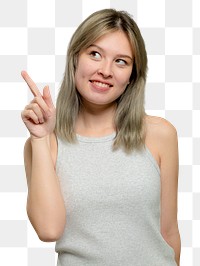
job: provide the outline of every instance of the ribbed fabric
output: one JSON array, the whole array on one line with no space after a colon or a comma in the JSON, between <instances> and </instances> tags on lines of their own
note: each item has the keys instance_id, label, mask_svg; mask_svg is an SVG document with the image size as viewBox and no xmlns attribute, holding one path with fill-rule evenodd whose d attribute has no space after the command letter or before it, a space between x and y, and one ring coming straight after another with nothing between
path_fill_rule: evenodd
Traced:
<instances>
[{"instance_id":1,"label":"ribbed fabric","mask_svg":"<svg viewBox=\"0 0 200 266\"><path fill-rule=\"evenodd\" d=\"M89 137L85 137L77 135L78 140L78 144L72 144L58 139L58 155L56 169L60 181L67 212L67 221L63 236L56 242L56 252L58 252L58 261L57 266L160 266L176 266L174 250L169 246L163 238L160 232L160 171L157 163L147 147L139 152L134 152L128 155L121 150L112 151L112 144L116 133L106 136L97 138Z\"/></svg>"}]
</instances>

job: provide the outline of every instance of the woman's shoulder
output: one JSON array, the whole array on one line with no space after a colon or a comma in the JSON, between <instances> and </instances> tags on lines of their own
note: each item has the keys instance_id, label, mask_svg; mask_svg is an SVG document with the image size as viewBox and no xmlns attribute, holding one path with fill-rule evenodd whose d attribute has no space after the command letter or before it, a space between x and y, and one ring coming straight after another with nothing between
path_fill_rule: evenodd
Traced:
<instances>
[{"instance_id":1,"label":"woman's shoulder","mask_svg":"<svg viewBox=\"0 0 200 266\"><path fill-rule=\"evenodd\" d=\"M176 129L172 123L166 119L161 117L146 115L145 119L146 129L146 136L145 143L148 148L157 162L160 168L161 162L161 158L165 151L168 146L174 145L175 142L177 142L177 133Z\"/></svg>"},{"instance_id":2,"label":"woman's shoulder","mask_svg":"<svg viewBox=\"0 0 200 266\"><path fill-rule=\"evenodd\" d=\"M175 127L171 122L166 119L162 117L147 115L145 117L146 128L147 130L147 134L153 134L157 136L155 137L164 137L162 138L168 137L171 135L177 134L177 131Z\"/></svg>"}]
</instances>

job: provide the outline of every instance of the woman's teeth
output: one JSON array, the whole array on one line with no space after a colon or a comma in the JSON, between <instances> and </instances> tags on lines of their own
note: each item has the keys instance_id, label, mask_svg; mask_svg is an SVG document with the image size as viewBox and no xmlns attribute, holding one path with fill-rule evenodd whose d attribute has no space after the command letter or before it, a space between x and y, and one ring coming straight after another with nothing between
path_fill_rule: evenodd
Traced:
<instances>
[{"instance_id":1,"label":"woman's teeth","mask_svg":"<svg viewBox=\"0 0 200 266\"><path fill-rule=\"evenodd\" d=\"M93 81L94 84L100 87L105 88L110 87L110 85L108 84L103 83L95 81Z\"/></svg>"}]
</instances>

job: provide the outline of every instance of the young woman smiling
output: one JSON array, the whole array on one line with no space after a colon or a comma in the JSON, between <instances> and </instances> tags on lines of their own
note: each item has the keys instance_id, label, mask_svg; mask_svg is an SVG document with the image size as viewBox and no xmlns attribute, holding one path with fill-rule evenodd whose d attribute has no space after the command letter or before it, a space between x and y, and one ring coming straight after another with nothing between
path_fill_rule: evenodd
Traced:
<instances>
[{"instance_id":1,"label":"young woman smiling","mask_svg":"<svg viewBox=\"0 0 200 266\"><path fill-rule=\"evenodd\" d=\"M41 94L36 85L24 70L21 74L35 97L22 112L22 118L30 133L30 137L25 144L24 155L28 187L27 212L30 220L41 241L56 241L56 252L58 252L58 266L82 266L86 265L99 266L172 266L179 265L180 253L180 238L177 220L178 149L177 132L173 125L164 118L148 116L144 109L144 94L147 70L147 56L143 39L136 23L128 13L111 9L104 9L91 14L76 30L69 44L65 71L55 108L47 85Z\"/></svg>"}]
</instances>

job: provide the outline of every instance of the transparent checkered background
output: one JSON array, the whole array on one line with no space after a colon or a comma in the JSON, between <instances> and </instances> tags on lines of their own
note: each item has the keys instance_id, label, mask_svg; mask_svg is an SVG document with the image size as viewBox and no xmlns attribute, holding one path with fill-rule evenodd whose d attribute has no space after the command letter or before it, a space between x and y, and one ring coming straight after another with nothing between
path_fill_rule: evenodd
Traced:
<instances>
[{"instance_id":1,"label":"transparent checkered background","mask_svg":"<svg viewBox=\"0 0 200 266\"><path fill-rule=\"evenodd\" d=\"M200 266L200 120L200 0L137 0L98 0L75 0L71 1L61 0L0 0L0 157L0 264L4 266L11 266L15 265L26 266L46 265L52 266L56 264L57 257L54 251L55 243L44 243L40 241L27 218L26 211L26 201L27 191L25 175L23 164L23 147L28 134L20 116L21 111L31 98L28 88L20 75L21 70L26 69L41 88L48 83L55 101L64 70L66 49L69 39L79 23L91 13L99 9L113 7L120 10L126 10L133 15L139 26L145 40L148 54L149 64L148 80L146 90L146 101L145 106L148 114L164 117L173 123L177 129L179 138L180 173L179 178L179 191L178 195L179 203L178 217L182 243L181 266Z\"/></svg>"}]
</instances>

